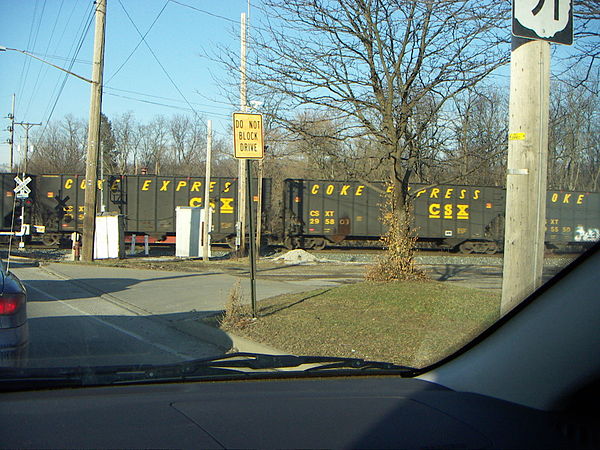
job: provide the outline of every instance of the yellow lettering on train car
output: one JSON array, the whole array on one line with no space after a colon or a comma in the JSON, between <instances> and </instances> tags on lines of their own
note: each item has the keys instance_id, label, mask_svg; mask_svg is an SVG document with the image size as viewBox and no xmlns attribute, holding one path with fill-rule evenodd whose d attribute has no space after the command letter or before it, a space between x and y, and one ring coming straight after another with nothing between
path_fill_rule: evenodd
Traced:
<instances>
[{"instance_id":1,"label":"yellow lettering on train car","mask_svg":"<svg viewBox=\"0 0 600 450\"><path fill-rule=\"evenodd\" d=\"M192 207L198 207L202 206L202 197L194 197L189 199L189 206Z\"/></svg>"},{"instance_id":2,"label":"yellow lettering on train car","mask_svg":"<svg viewBox=\"0 0 600 450\"><path fill-rule=\"evenodd\" d=\"M453 205L451 204L445 204L444 207L444 219L452 219L453 217Z\"/></svg>"},{"instance_id":3,"label":"yellow lettering on train car","mask_svg":"<svg viewBox=\"0 0 600 450\"><path fill-rule=\"evenodd\" d=\"M309 213L310 216L312 217L316 217L320 216L320 211L318 210L311 210Z\"/></svg>"},{"instance_id":4,"label":"yellow lettering on train car","mask_svg":"<svg viewBox=\"0 0 600 450\"><path fill-rule=\"evenodd\" d=\"M583 200L585 196L585 194L580 194L578 197L577 202L575 203L579 204L583 204Z\"/></svg>"},{"instance_id":5,"label":"yellow lettering on train car","mask_svg":"<svg viewBox=\"0 0 600 450\"><path fill-rule=\"evenodd\" d=\"M426 193L426 190L424 189L419 191L418 191L416 195L417 198L421 196L422 194Z\"/></svg>"},{"instance_id":6,"label":"yellow lettering on train car","mask_svg":"<svg viewBox=\"0 0 600 450\"><path fill-rule=\"evenodd\" d=\"M363 192L365 186L363 185L361 185L356 188L355 196L361 196Z\"/></svg>"},{"instance_id":7,"label":"yellow lettering on train car","mask_svg":"<svg viewBox=\"0 0 600 450\"><path fill-rule=\"evenodd\" d=\"M171 180L163 180L162 183L162 187L161 185L160 191L166 191L168 190L168 186L171 182Z\"/></svg>"},{"instance_id":8,"label":"yellow lettering on train car","mask_svg":"<svg viewBox=\"0 0 600 450\"><path fill-rule=\"evenodd\" d=\"M78 208L78 212L80 212L84 213L85 211L85 206L79 206Z\"/></svg>"},{"instance_id":9,"label":"yellow lettering on train car","mask_svg":"<svg viewBox=\"0 0 600 450\"><path fill-rule=\"evenodd\" d=\"M326 211L325 212L325 217L334 217L334 215L335 211L333 210L328 210Z\"/></svg>"},{"instance_id":10,"label":"yellow lettering on train car","mask_svg":"<svg viewBox=\"0 0 600 450\"><path fill-rule=\"evenodd\" d=\"M348 190L350 187L350 185L343 185L340 192L340 195L348 195Z\"/></svg>"},{"instance_id":11,"label":"yellow lettering on train car","mask_svg":"<svg viewBox=\"0 0 600 450\"><path fill-rule=\"evenodd\" d=\"M177 192L180 191L181 188L187 186L187 181L183 180L178 182L176 189Z\"/></svg>"},{"instance_id":12,"label":"yellow lettering on train car","mask_svg":"<svg viewBox=\"0 0 600 450\"><path fill-rule=\"evenodd\" d=\"M393 190L393 185L392 187L391 185L387 187L386 192L387 193L391 193Z\"/></svg>"},{"instance_id":13,"label":"yellow lettering on train car","mask_svg":"<svg viewBox=\"0 0 600 450\"><path fill-rule=\"evenodd\" d=\"M478 189L474 191L473 199L478 199L479 197L479 195L481 191Z\"/></svg>"},{"instance_id":14,"label":"yellow lettering on train car","mask_svg":"<svg viewBox=\"0 0 600 450\"><path fill-rule=\"evenodd\" d=\"M434 188L431 190L430 197L431 198L438 198L438 193L439 195L440 189L438 188Z\"/></svg>"},{"instance_id":15,"label":"yellow lettering on train car","mask_svg":"<svg viewBox=\"0 0 600 450\"><path fill-rule=\"evenodd\" d=\"M97 180L98 189L102 190L103 188L104 180Z\"/></svg>"},{"instance_id":16,"label":"yellow lettering on train car","mask_svg":"<svg viewBox=\"0 0 600 450\"><path fill-rule=\"evenodd\" d=\"M457 204L458 211L457 212L457 219L469 220L469 215L468 211L469 205L467 204Z\"/></svg>"},{"instance_id":17,"label":"yellow lettering on train car","mask_svg":"<svg viewBox=\"0 0 600 450\"><path fill-rule=\"evenodd\" d=\"M232 205L232 203L234 199L232 198L225 198L221 197L220 199L221 205L220 209L220 213L224 214L228 214L233 213L234 209Z\"/></svg>"},{"instance_id":18,"label":"yellow lettering on train car","mask_svg":"<svg viewBox=\"0 0 600 450\"><path fill-rule=\"evenodd\" d=\"M558 199L558 195L557 193L553 193L551 199L552 202L555 203L556 203Z\"/></svg>"},{"instance_id":19,"label":"yellow lettering on train car","mask_svg":"<svg viewBox=\"0 0 600 450\"><path fill-rule=\"evenodd\" d=\"M118 190L119 185L121 181L120 179L115 179L111 186L110 190L114 191Z\"/></svg>"},{"instance_id":20,"label":"yellow lettering on train car","mask_svg":"<svg viewBox=\"0 0 600 450\"><path fill-rule=\"evenodd\" d=\"M216 181L211 181L209 185L209 191L212 192L214 191L214 188L217 183Z\"/></svg>"},{"instance_id":21,"label":"yellow lettering on train car","mask_svg":"<svg viewBox=\"0 0 600 450\"><path fill-rule=\"evenodd\" d=\"M451 188L448 188L446 191L445 196L443 196L447 199L452 198L453 190L455 189Z\"/></svg>"},{"instance_id":22,"label":"yellow lettering on train car","mask_svg":"<svg viewBox=\"0 0 600 450\"><path fill-rule=\"evenodd\" d=\"M320 185L316 184L314 184L311 189L311 193L314 194L318 194L320 187Z\"/></svg>"},{"instance_id":23,"label":"yellow lettering on train car","mask_svg":"<svg viewBox=\"0 0 600 450\"><path fill-rule=\"evenodd\" d=\"M202 183L201 181L194 181L190 190L192 192L199 192L201 187Z\"/></svg>"},{"instance_id":24,"label":"yellow lettering on train car","mask_svg":"<svg viewBox=\"0 0 600 450\"><path fill-rule=\"evenodd\" d=\"M152 180L150 179L146 180L145 179L141 189L143 191L148 191L152 182Z\"/></svg>"},{"instance_id":25,"label":"yellow lettering on train car","mask_svg":"<svg viewBox=\"0 0 600 450\"><path fill-rule=\"evenodd\" d=\"M570 193L564 195L563 203L566 204L570 203L570 198L572 194Z\"/></svg>"},{"instance_id":26,"label":"yellow lettering on train car","mask_svg":"<svg viewBox=\"0 0 600 450\"><path fill-rule=\"evenodd\" d=\"M328 185L326 189L326 193L327 195L331 195L333 193L334 189L334 185L330 185L332 184Z\"/></svg>"},{"instance_id":27,"label":"yellow lettering on train car","mask_svg":"<svg viewBox=\"0 0 600 450\"><path fill-rule=\"evenodd\" d=\"M73 185L73 179L70 178L65 181L65 189L71 189Z\"/></svg>"},{"instance_id":28,"label":"yellow lettering on train car","mask_svg":"<svg viewBox=\"0 0 600 450\"><path fill-rule=\"evenodd\" d=\"M86 187L86 181L87 180L83 179L80 184L80 189L85 189Z\"/></svg>"},{"instance_id":29,"label":"yellow lettering on train car","mask_svg":"<svg viewBox=\"0 0 600 450\"><path fill-rule=\"evenodd\" d=\"M464 199L466 195L466 189L461 189L459 199Z\"/></svg>"},{"instance_id":30,"label":"yellow lettering on train car","mask_svg":"<svg viewBox=\"0 0 600 450\"><path fill-rule=\"evenodd\" d=\"M232 184L232 182L226 182L224 186L224 190L223 191L224 193L228 193L230 190L230 188Z\"/></svg>"},{"instance_id":31,"label":"yellow lettering on train car","mask_svg":"<svg viewBox=\"0 0 600 450\"><path fill-rule=\"evenodd\" d=\"M78 220L81 221L83 221L84 217L84 216L83 214L79 214L78 216Z\"/></svg>"},{"instance_id":32,"label":"yellow lettering on train car","mask_svg":"<svg viewBox=\"0 0 600 450\"><path fill-rule=\"evenodd\" d=\"M437 203L433 203L429 205L429 218L440 218L440 207L441 205Z\"/></svg>"}]
</instances>

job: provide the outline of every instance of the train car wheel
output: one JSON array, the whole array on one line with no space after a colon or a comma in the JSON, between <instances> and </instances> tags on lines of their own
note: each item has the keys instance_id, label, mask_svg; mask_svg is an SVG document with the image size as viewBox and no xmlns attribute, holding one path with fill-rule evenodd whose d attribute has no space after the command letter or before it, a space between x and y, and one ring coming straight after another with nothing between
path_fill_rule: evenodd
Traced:
<instances>
[{"instance_id":1,"label":"train car wheel","mask_svg":"<svg viewBox=\"0 0 600 450\"><path fill-rule=\"evenodd\" d=\"M326 244L326 240L323 238L317 238L313 240L313 244L311 248L315 250L322 250L325 248Z\"/></svg>"},{"instance_id":2,"label":"train car wheel","mask_svg":"<svg viewBox=\"0 0 600 450\"><path fill-rule=\"evenodd\" d=\"M291 250L298 248L298 241L297 237L287 236L284 240L283 244L286 249Z\"/></svg>"},{"instance_id":3,"label":"train car wheel","mask_svg":"<svg viewBox=\"0 0 600 450\"><path fill-rule=\"evenodd\" d=\"M235 235L233 236L229 236L226 238L226 242L230 249L236 249L236 237Z\"/></svg>"},{"instance_id":4,"label":"train car wheel","mask_svg":"<svg viewBox=\"0 0 600 450\"><path fill-rule=\"evenodd\" d=\"M487 249L485 251L486 254L495 254L498 250L498 245L494 242L489 242L488 245Z\"/></svg>"},{"instance_id":5,"label":"train car wheel","mask_svg":"<svg viewBox=\"0 0 600 450\"><path fill-rule=\"evenodd\" d=\"M461 253L466 254L472 254L475 249L473 243L468 241L465 241L459 245L459 249Z\"/></svg>"},{"instance_id":6,"label":"train car wheel","mask_svg":"<svg viewBox=\"0 0 600 450\"><path fill-rule=\"evenodd\" d=\"M44 245L49 247L54 246L60 243L61 235L59 234L53 233L49 233L51 234L44 234L42 238L42 242Z\"/></svg>"}]
</instances>

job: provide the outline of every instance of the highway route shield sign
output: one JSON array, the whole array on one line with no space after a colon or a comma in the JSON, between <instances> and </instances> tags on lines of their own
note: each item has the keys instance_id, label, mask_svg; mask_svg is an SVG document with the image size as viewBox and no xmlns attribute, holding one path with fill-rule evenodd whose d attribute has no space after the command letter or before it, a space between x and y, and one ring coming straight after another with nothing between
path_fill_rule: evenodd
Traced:
<instances>
[{"instance_id":1,"label":"highway route shield sign","mask_svg":"<svg viewBox=\"0 0 600 450\"><path fill-rule=\"evenodd\" d=\"M573 0L513 0L512 34L521 37L538 40L543 40L568 45L573 44Z\"/></svg>"},{"instance_id":2,"label":"highway route shield sign","mask_svg":"<svg viewBox=\"0 0 600 450\"><path fill-rule=\"evenodd\" d=\"M235 158L244 159L264 159L264 145L263 122L261 114L241 113L233 113L234 128L234 154Z\"/></svg>"}]
</instances>

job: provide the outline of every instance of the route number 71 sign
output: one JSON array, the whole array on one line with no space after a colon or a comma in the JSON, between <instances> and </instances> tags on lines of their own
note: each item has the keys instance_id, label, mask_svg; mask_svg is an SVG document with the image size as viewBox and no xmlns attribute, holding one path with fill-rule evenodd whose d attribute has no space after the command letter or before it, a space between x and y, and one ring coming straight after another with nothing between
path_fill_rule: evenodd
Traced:
<instances>
[{"instance_id":1,"label":"route number 71 sign","mask_svg":"<svg viewBox=\"0 0 600 450\"><path fill-rule=\"evenodd\" d=\"M572 4L573 0L513 0L512 34L516 36L532 39L544 40L567 45L573 44L573 17Z\"/></svg>"}]
</instances>

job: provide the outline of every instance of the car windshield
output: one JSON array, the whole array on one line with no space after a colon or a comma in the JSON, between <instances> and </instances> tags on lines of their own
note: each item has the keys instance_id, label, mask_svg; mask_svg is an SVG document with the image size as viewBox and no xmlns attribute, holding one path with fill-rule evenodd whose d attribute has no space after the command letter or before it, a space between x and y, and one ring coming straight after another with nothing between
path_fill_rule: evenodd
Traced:
<instances>
[{"instance_id":1,"label":"car windshield","mask_svg":"<svg viewBox=\"0 0 600 450\"><path fill-rule=\"evenodd\" d=\"M595 2L541 2L531 10L505 2L394 0L230 0L226 2L89 0L76 2L0 2L0 109L1 255L4 273L0 309L0 371L24 377L61 367L65 383L73 376L97 384L147 377L218 377L227 374L344 371L414 374L451 355L483 332L600 239L600 184L599 15Z\"/></svg>"}]
</instances>

